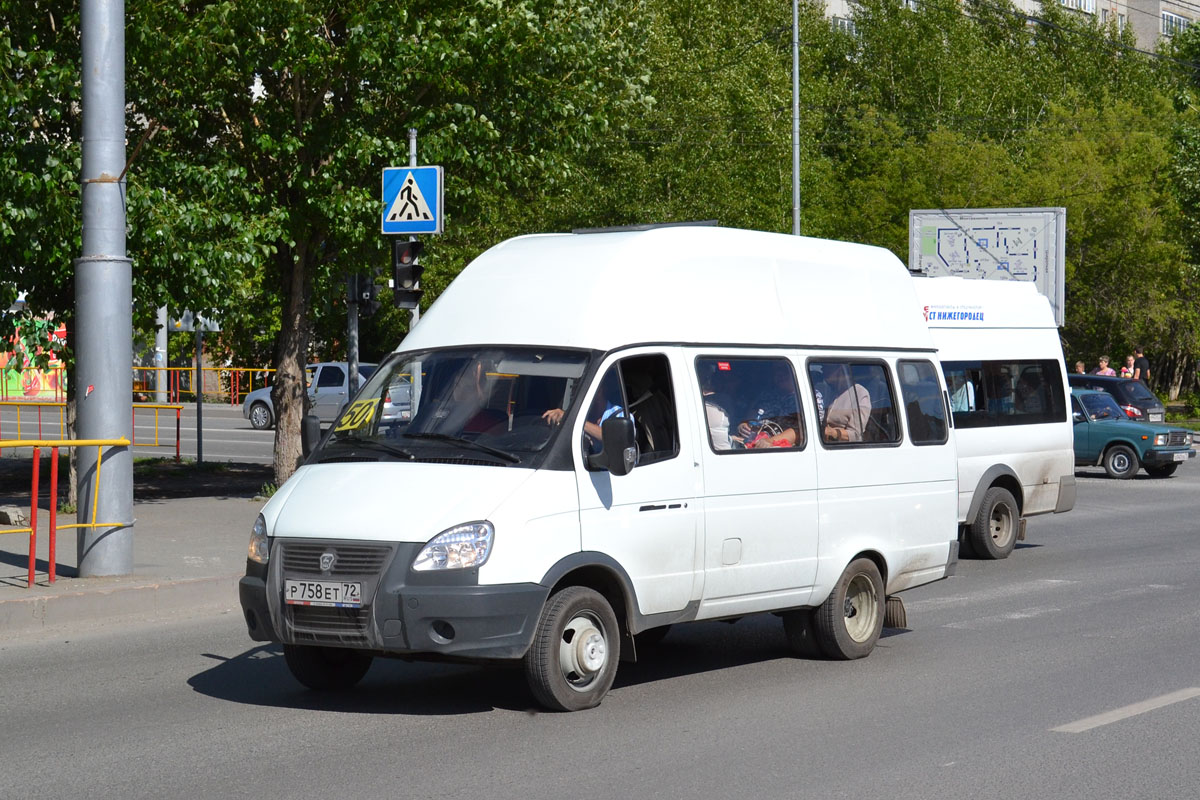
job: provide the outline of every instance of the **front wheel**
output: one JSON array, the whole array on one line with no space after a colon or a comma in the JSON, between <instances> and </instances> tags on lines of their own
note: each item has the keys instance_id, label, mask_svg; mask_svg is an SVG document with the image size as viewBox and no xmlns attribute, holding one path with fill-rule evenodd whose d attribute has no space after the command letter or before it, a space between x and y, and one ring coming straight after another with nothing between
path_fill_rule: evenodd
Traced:
<instances>
[{"instance_id":1,"label":"front wheel","mask_svg":"<svg viewBox=\"0 0 1200 800\"><path fill-rule=\"evenodd\" d=\"M536 699L550 710L575 711L598 706L614 682L619 657L620 633L616 617L609 603L596 591L583 587L567 587L550 597L539 621L532 644L523 661L527 682Z\"/></svg>"},{"instance_id":2,"label":"front wheel","mask_svg":"<svg viewBox=\"0 0 1200 800\"><path fill-rule=\"evenodd\" d=\"M250 423L255 430L264 430L270 428L272 424L272 415L271 411L264 403L256 402L251 408L249 414Z\"/></svg>"},{"instance_id":3,"label":"front wheel","mask_svg":"<svg viewBox=\"0 0 1200 800\"><path fill-rule=\"evenodd\" d=\"M972 549L978 557L995 560L1007 558L1015 546L1020 515L1015 498L1009 491L1001 487L993 486L987 490L977 515L969 529L969 538Z\"/></svg>"},{"instance_id":4,"label":"front wheel","mask_svg":"<svg viewBox=\"0 0 1200 800\"><path fill-rule=\"evenodd\" d=\"M1140 465L1136 454L1133 449L1126 445L1118 444L1111 447L1105 454L1103 464L1106 471L1109 476L1116 479L1130 479L1136 474Z\"/></svg>"},{"instance_id":5,"label":"front wheel","mask_svg":"<svg viewBox=\"0 0 1200 800\"><path fill-rule=\"evenodd\" d=\"M1153 467L1147 466L1145 469L1150 476L1156 478L1167 478L1174 474L1178 468L1178 464L1172 463Z\"/></svg>"},{"instance_id":6,"label":"front wheel","mask_svg":"<svg viewBox=\"0 0 1200 800\"><path fill-rule=\"evenodd\" d=\"M345 648L292 645L284 644L284 654L286 663L293 676L303 685L316 691L347 689L358 683L367 672L374 658L370 654Z\"/></svg>"},{"instance_id":7,"label":"front wheel","mask_svg":"<svg viewBox=\"0 0 1200 800\"><path fill-rule=\"evenodd\" d=\"M883 583L878 567L869 558L858 558L846 568L829 597L812 614L817 643L826 656L836 660L848 660L862 658L870 654L879 639L883 628L885 598Z\"/></svg>"}]
</instances>

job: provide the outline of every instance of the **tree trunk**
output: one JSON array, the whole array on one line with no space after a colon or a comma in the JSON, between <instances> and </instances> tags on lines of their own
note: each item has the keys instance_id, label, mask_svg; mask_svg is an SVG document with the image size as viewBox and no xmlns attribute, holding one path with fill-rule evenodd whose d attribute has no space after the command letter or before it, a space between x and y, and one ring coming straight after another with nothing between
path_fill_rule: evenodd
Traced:
<instances>
[{"instance_id":1,"label":"tree trunk","mask_svg":"<svg viewBox=\"0 0 1200 800\"><path fill-rule=\"evenodd\" d=\"M307 355L310 327L308 318L311 284L308 278L311 249L303 238L297 237L295 249L280 245L278 258L281 277L286 288L281 329L277 340L276 375L271 395L276 415L274 454L274 473L277 486L281 486L303 462L300 433L302 419L306 411L307 397L304 368Z\"/></svg>"}]
</instances>

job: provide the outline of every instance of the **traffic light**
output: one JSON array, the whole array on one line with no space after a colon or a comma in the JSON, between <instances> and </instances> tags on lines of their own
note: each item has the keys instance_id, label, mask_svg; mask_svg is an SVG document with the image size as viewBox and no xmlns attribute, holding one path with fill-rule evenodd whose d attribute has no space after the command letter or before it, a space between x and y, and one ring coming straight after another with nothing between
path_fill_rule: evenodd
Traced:
<instances>
[{"instance_id":1,"label":"traffic light","mask_svg":"<svg viewBox=\"0 0 1200 800\"><path fill-rule=\"evenodd\" d=\"M421 294L420 281L423 268L418 262L424 246L422 242L413 241L393 240L394 305L398 308L417 308Z\"/></svg>"},{"instance_id":2,"label":"traffic light","mask_svg":"<svg viewBox=\"0 0 1200 800\"><path fill-rule=\"evenodd\" d=\"M359 297L359 310L360 316L367 317L371 316L379 310L381 304L378 298L379 286L377 285L373 276L360 276L359 283L360 292Z\"/></svg>"},{"instance_id":3,"label":"traffic light","mask_svg":"<svg viewBox=\"0 0 1200 800\"><path fill-rule=\"evenodd\" d=\"M348 302L358 304L360 317L368 317L377 312L381 304L378 299L379 288L375 281L374 276L349 273L347 279Z\"/></svg>"}]
</instances>

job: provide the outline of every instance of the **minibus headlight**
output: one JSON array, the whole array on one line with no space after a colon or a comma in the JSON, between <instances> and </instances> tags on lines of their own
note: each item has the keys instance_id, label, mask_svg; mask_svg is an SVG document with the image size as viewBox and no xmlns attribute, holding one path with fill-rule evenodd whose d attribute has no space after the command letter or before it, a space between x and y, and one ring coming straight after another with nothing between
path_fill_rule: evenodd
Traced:
<instances>
[{"instance_id":1,"label":"minibus headlight","mask_svg":"<svg viewBox=\"0 0 1200 800\"><path fill-rule=\"evenodd\" d=\"M250 538L248 550L248 559L261 564L266 564L269 557L269 537L267 536L265 519L260 513L254 524Z\"/></svg>"},{"instance_id":2,"label":"minibus headlight","mask_svg":"<svg viewBox=\"0 0 1200 800\"><path fill-rule=\"evenodd\" d=\"M1155 446L1166 446L1169 442L1169 434L1156 434L1154 441Z\"/></svg>"},{"instance_id":3,"label":"minibus headlight","mask_svg":"<svg viewBox=\"0 0 1200 800\"><path fill-rule=\"evenodd\" d=\"M430 540L418 554L413 563L412 569L416 571L429 571L451 569L477 568L485 563L491 551L494 529L490 522L483 521L463 524L444 531Z\"/></svg>"}]
</instances>

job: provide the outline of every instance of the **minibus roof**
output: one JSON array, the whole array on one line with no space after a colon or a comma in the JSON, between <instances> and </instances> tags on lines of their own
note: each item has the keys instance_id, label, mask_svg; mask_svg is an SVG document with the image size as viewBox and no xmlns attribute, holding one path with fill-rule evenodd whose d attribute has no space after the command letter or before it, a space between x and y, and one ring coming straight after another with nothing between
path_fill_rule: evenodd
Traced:
<instances>
[{"instance_id":1,"label":"minibus roof","mask_svg":"<svg viewBox=\"0 0 1200 800\"><path fill-rule=\"evenodd\" d=\"M922 312L931 328L970 329L999 328L1056 328L1053 312L1048 300L1032 282L1016 280L991 280L956 277L917 277L913 279Z\"/></svg>"},{"instance_id":2,"label":"minibus roof","mask_svg":"<svg viewBox=\"0 0 1200 800\"><path fill-rule=\"evenodd\" d=\"M906 267L890 251L873 246L747 230L693 226L617 232L527 235L501 242L472 261L433 304L401 345L404 350L485 343L547 345L605 350L638 343L701 343L743 345L807 345L853 348L931 350L933 346Z\"/></svg>"}]
</instances>

